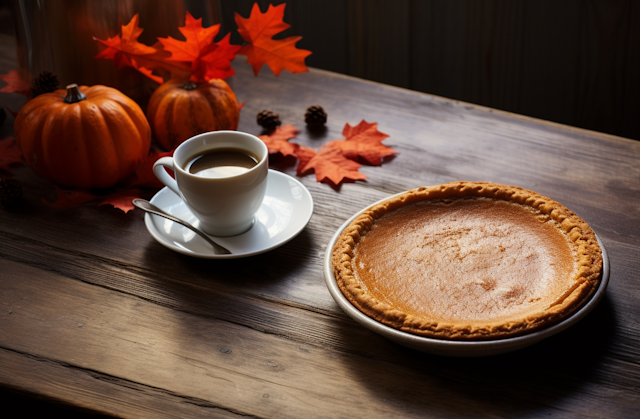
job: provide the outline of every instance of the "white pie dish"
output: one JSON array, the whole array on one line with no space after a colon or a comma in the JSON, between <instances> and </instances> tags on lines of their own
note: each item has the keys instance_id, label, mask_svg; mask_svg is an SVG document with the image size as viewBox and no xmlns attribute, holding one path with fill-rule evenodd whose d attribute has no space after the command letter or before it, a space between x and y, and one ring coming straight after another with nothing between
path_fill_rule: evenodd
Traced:
<instances>
[{"instance_id":1,"label":"white pie dish","mask_svg":"<svg viewBox=\"0 0 640 419\"><path fill-rule=\"evenodd\" d=\"M562 321L540 330L514 337L482 341L461 341L431 338L416 335L387 326L367 316L350 303L340 289L335 278L331 258L331 254L337 240L342 232L362 211L350 217L336 232L329 243L325 254L323 267L326 284L332 297L344 312L361 325L397 343L410 348L431 354L458 357L474 357L496 355L513 351L529 346L558 333L573 325L586 316L598 303L602 298L607 288L609 277L609 261L607 253L600 238L595 235L602 251L603 263L601 281L594 295L577 311Z\"/></svg>"}]
</instances>

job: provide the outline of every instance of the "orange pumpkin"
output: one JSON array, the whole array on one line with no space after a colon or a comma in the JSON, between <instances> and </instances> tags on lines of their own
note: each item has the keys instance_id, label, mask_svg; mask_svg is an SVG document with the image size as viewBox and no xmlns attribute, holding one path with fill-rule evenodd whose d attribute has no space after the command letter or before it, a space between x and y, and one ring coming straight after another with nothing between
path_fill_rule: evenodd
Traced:
<instances>
[{"instance_id":1,"label":"orange pumpkin","mask_svg":"<svg viewBox=\"0 0 640 419\"><path fill-rule=\"evenodd\" d=\"M71 84L66 89L40 95L25 104L17 115L14 125L15 137L27 164L39 175L61 186L80 188L103 188L112 186L131 175L135 171L137 163L148 155L151 141L151 131L142 109L132 100L117 90L109 87L97 85L90 87Z\"/></svg>"},{"instance_id":2,"label":"orange pumpkin","mask_svg":"<svg viewBox=\"0 0 640 419\"><path fill-rule=\"evenodd\" d=\"M187 82L179 79L172 79L159 86L150 98L147 112L147 116L154 135L159 144L167 150L171 150L192 136L206 132L220 130L236 130L239 122L239 108L235 94L225 81L219 79L215 79L202 83Z\"/></svg>"}]
</instances>

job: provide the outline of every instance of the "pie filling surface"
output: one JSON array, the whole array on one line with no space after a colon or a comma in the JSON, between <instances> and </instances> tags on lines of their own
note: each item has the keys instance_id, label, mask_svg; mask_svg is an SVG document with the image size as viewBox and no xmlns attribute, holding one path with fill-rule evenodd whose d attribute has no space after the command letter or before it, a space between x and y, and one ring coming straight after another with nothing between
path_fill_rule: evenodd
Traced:
<instances>
[{"instance_id":1,"label":"pie filling surface","mask_svg":"<svg viewBox=\"0 0 640 419\"><path fill-rule=\"evenodd\" d=\"M490 183L455 182L410 191L373 206L362 213L342 233L335 245L332 256L335 277L342 292L360 311L382 323L413 334L450 339L493 339L521 334L555 323L571 314L593 294L599 282L602 260L601 252L592 229L571 211L557 202L522 188Z\"/></svg>"}]
</instances>

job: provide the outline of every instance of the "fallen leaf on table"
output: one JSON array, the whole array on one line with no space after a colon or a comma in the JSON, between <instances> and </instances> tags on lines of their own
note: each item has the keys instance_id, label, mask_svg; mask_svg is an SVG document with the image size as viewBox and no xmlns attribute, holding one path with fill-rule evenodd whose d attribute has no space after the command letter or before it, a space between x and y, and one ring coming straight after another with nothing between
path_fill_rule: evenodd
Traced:
<instances>
[{"instance_id":1,"label":"fallen leaf on table","mask_svg":"<svg viewBox=\"0 0 640 419\"><path fill-rule=\"evenodd\" d=\"M280 153L284 156L297 156L297 151L300 146L295 143L291 143L288 141L298 136L299 131L295 126L288 124L277 128L270 134L258 136L267 146L270 154Z\"/></svg>"},{"instance_id":2,"label":"fallen leaf on table","mask_svg":"<svg viewBox=\"0 0 640 419\"><path fill-rule=\"evenodd\" d=\"M398 153L393 149L381 143L390 136L377 130L377 123L368 123L363 119L359 124L353 127L346 123L343 132L344 140L335 140L327 143L317 151L288 141L297 136L300 131L292 125L277 127L271 134L258 136L267 145L270 154L280 153L284 156L293 156L298 159L297 176L302 176L314 170L318 182L329 183L338 188L342 182L364 180L368 177L358 171L362 165L359 160L367 164L380 166L384 158Z\"/></svg>"},{"instance_id":3,"label":"fallen leaf on table","mask_svg":"<svg viewBox=\"0 0 640 419\"><path fill-rule=\"evenodd\" d=\"M102 201L97 206L106 205L111 205L116 208L121 210L125 213L135 208L133 204L132 205L132 200L136 198L140 198L141 191L138 189L131 189L113 194L108 196Z\"/></svg>"},{"instance_id":4,"label":"fallen leaf on table","mask_svg":"<svg viewBox=\"0 0 640 419\"><path fill-rule=\"evenodd\" d=\"M31 91L30 85L25 81L22 78L16 70L10 70L7 74L1 75L0 74L0 78L8 84L0 89L0 92L11 93L16 93L21 94L29 98L32 96Z\"/></svg>"},{"instance_id":5,"label":"fallen leaf on table","mask_svg":"<svg viewBox=\"0 0 640 419\"><path fill-rule=\"evenodd\" d=\"M307 164L318 154L314 149L308 147L300 146L296 152L296 156L298 159L298 163L296 171L296 176L302 176L312 169L310 168L306 168Z\"/></svg>"},{"instance_id":6,"label":"fallen leaf on table","mask_svg":"<svg viewBox=\"0 0 640 419\"><path fill-rule=\"evenodd\" d=\"M84 203L92 201L99 198L99 197L85 190L76 189L72 190L64 190L55 185L54 186L57 193L57 200L54 202L49 202L43 199L42 201L48 204L52 205L56 207L70 207L80 205Z\"/></svg>"},{"instance_id":7,"label":"fallen leaf on table","mask_svg":"<svg viewBox=\"0 0 640 419\"><path fill-rule=\"evenodd\" d=\"M162 182L159 181L153 172L153 165L159 158L173 155L173 151L161 153L154 149L152 149L146 159L139 161L134 174L130 179L126 186L130 188L134 186L157 188L161 188L165 186Z\"/></svg>"},{"instance_id":8,"label":"fallen leaf on table","mask_svg":"<svg viewBox=\"0 0 640 419\"><path fill-rule=\"evenodd\" d=\"M346 140L338 140L330 142L325 146L340 150L345 157L355 161L361 159L368 164L376 166L381 166L383 158L396 154L395 150L381 143L390 136L377 130L377 123L368 123L363 119L357 126L353 127L346 123L342 133Z\"/></svg>"},{"instance_id":9,"label":"fallen leaf on table","mask_svg":"<svg viewBox=\"0 0 640 419\"><path fill-rule=\"evenodd\" d=\"M122 36L119 34L114 37L103 40L93 37L93 39L108 47L95 56L95 58L111 59L116 64L118 69L128 66L133 67L152 80L160 84L164 81L161 76L151 74L154 71L162 72L167 71L172 72L173 77L177 74L187 74L191 68L188 64L179 62L170 62L166 59L172 54L162 49L160 44L151 47L138 42L138 38L144 30L138 27L139 17L137 13L126 26L122 26Z\"/></svg>"},{"instance_id":10,"label":"fallen leaf on table","mask_svg":"<svg viewBox=\"0 0 640 419\"><path fill-rule=\"evenodd\" d=\"M14 137L8 137L0 141L0 169L4 170L11 173L10 166L12 164L19 163L23 163L21 150L18 147Z\"/></svg>"},{"instance_id":11,"label":"fallen leaf on table","mask_svg":"<svg viewBox=\"0 0 640 419\"><path fill-rule=\"evenodd\" d=\"M216 43L214 39L220 28L220 23L207 28L202 28L202 18L196 20L188 11L185 20L185 26L178 28L187 41L181 41L170 37L164 38L158 38L165 50L172 54L167 60L189 63L191 74L190 80L196 82L208 81L215 78L226 78L236 74L230 64L241 47L229 43L230 34L226 35L222 40Z\"/></svg>"},{"instance_id":12,"label":"fallen leaf on table","mask_svg":"<svg viewBox=\"0 0 640 419\"><path fill-rule=\"evenodd\" d=\"M363 165L345 157L339 150L331 147L323 146L317 153L311 148L300 146L298 152L299 163L297 169L297 175L301 176L313 169L315 173L317 182L321 182L328 180L337 186L346 180L354 181L359 180L364 180L368 177L357 170Z\"/></svg>"},{"instance_id":13,"label":"fallen leaf on table","mask_svg":"<svg viewBox=\"0 0 640 419\"><path fill-rule=\"evenodd\" d=\"M295 44L303 37L297 36L290 37L280 40L275 40L271 38L291 26L283 21L285 4L281 4L277 6L269 5L267 12L262 13L258 4L254 4L249 18L244 18L235 12L235 20L237 24L239 33L247 43L237 54L248 56L247 62L252 65L255 75L257 76L263 64L267 64L277 77L285 69L295 74L308 71L304 61L311 51L295 48Z\"/></svg>"}]
</instances>

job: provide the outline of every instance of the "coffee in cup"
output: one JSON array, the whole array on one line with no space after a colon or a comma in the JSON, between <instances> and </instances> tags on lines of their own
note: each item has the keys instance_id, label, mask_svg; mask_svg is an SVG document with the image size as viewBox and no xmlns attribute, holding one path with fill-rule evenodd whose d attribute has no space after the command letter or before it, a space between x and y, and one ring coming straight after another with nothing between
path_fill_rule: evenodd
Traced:
<instances>
[{"instance_id":1,"label":"coffee in cup","mask_svg":"<svg viewBox=\"0 0 640 419\"><path fill-rule=\"evenodd\" d=\"M260 207L265 195L268 171L268 149L260 139L250 134L234 131L216 131L198 135L187 140L177 147L172 157L164 157L155 162L153 169L157 178L181 198L197 218L201 229L213 236L232 236L244 233L253 225L255 215ZM164 167L174 170L175 180L167 173Z\"/></svg>"},{"instance_id":2,"label":"coffee in cup","mask_svg":"<svg viewBox=\"0 0 640 419\"><path fill-rule=\"evenodd\" d=\"M188 160L184 170L197 176L208 178L220 178L238 175L246 172L258 164L259 158L253 154L240 149L230 148L232 149L217 149L205 153L201 153Z\"/></svg>"}]
</instances>

